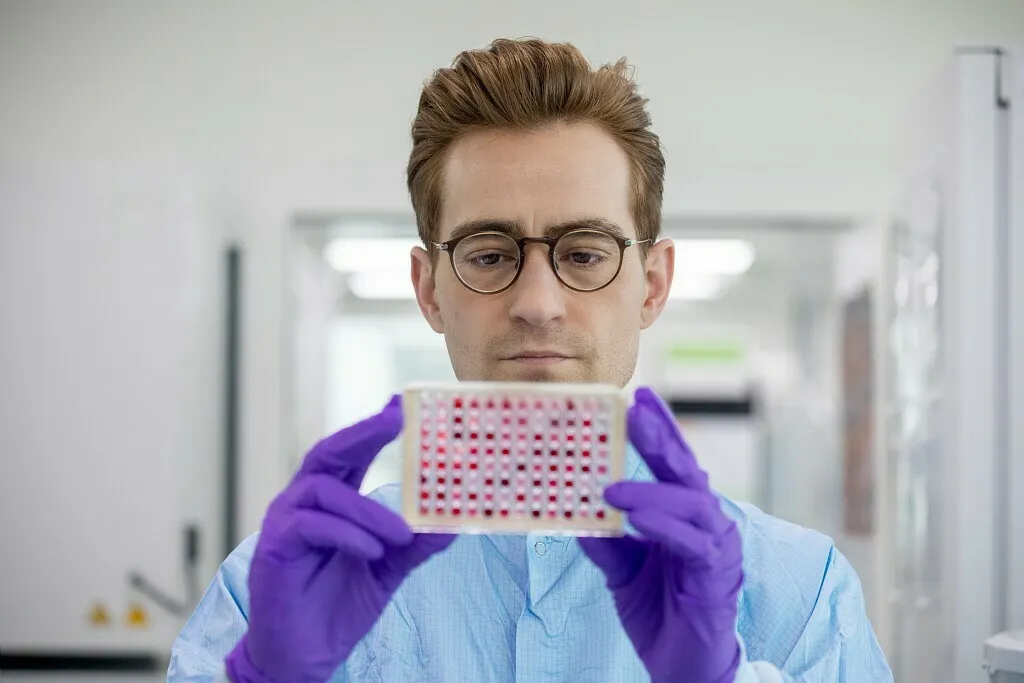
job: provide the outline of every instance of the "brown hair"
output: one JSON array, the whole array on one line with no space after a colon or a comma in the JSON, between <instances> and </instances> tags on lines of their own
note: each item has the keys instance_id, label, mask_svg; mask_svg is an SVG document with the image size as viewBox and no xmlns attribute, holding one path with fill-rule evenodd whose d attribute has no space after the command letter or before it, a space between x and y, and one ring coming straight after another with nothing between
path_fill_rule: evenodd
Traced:
<instances>
[{"instance_id":1,"label":"brown hair","mask_svg":"<svg viewBox=\"0 0 1024 683\"><path fill-rule=\"evenodd\" d=\"M522 40L498 39L485 49L460 52L451 67L437 70L423 88L412 130L413 145L407 169L407 183L415 213L419 235L433 256L437 252L429 246L436 240L443 189L443 168L447 150L455 140L473 131L487 128L528 129L556 122L588 122L600 125L618 140L631 162L630 204L638 239L656 239L660 232L665 163L658 137L649 129L652 122L625 60L592 69L583 54L571 44L551 43L535 39Z\"/></svg>"}]
</instances>

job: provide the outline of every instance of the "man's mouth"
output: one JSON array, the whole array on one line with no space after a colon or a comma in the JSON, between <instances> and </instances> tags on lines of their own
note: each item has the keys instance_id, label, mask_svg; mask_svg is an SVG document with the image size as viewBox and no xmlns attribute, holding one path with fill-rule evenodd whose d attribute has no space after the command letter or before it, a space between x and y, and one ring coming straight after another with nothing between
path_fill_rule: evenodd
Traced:
<instances>
[{"instance_id":1,"label":"man's mouth","mask_svg":"<svg viewBox=\"0 0 1024 683\"><path fill-rule=\"evenodd\" d=\"M520 363L527 365L548 365L560 363L571 359L571 357L561 352L553 350L533 350L529 351L519 351L511 354L502 360Z\"/></svg>"}]
</instances>

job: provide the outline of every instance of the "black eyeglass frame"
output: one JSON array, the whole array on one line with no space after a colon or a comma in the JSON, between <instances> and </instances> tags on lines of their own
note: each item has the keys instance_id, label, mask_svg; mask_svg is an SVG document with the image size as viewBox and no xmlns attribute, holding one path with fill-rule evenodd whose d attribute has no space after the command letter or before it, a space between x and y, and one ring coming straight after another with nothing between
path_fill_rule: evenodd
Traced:
<instances>
[{"instance_id":1,"label":"black eyeglass frame","mask_svg":"<svg viewBox=\"0 0 1024 683\"><path fill-rule=\"evenodd\" d=\"M561 284L571 290L583 293L591 293L599 291L611 285L620 273L624 260L625 250L629 247L645 243L653 243L652 239L636 240L622 237L603 230L584 228L570 231L556 237L524 237L516 239L504 232L488 231L472 233L441 243L433 243L433 246L448 253L452 269L461 284L473 292L486 295L504 292L513 286L521 274L526 255L525 246L532 244L545 244L548 248L548 261L553 273ZM598 234L613 239L619 248L619 257L616 271L604 285L593 289L581 289L568 284L559 274L555 260L556 246L559 241L569 236L583 233ZM465 282L454 262L454 253L459 243L469 238L484 235L495 235L514 241L518 247L519 255L515 274L508 284L499 289L491 291L480 291Z\"/></svg>"}]
</instances>

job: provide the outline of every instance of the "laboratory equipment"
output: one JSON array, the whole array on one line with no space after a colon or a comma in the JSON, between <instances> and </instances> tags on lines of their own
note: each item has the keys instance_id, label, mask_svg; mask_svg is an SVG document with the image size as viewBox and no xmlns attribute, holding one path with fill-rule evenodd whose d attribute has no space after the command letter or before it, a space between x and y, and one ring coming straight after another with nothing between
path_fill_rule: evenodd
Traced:
<instances>
[{"instance_id":1,"label":"laboratory equipment","mask_svg":"<svg viewBox=\"0 0 1024 683\"><path fill-rule=\"evenodd\" d=\"M417 384L406 389L403 396L404 424L403 516L416 531L458 531L463 533L540 532L580 536L623 535L622 514L605 503L602 493L606 486L623 478L625 466L627 400L618 388L593 384L548 384L542 383L456 382Z\"/></svg>"},{"instance_id":2,"label":"laboratory equipment","mask_svg":"<svg viewBox=\"0 0 1024 683\"><path fill-rule=\"evenodd\" d=\"M984 643L985 668L989 673L992 683L1024 683L1024 630L1012 632L1003 632L988 638Z\"/></svg>"}]
</instances>

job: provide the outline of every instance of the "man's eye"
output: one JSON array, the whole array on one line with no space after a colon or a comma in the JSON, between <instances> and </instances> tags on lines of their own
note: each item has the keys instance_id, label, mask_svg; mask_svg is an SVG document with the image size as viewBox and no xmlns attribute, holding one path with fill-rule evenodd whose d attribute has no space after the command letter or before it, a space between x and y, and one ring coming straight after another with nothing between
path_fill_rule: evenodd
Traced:
<instances>
[{"instance_id":1,"label":"man's eye","mask_svg":"<svg viewBox=\"0 0 1024 683\"><path fill-rule=\"evenodd\" d=\"M485 267L491 267L500 265L505 258L507 258L504 254L497 252L485 252L472 255L467 258L468 262L473 265Z\"/></svg>"},{"instance_id":2,"label":"man's eye","mask_svg":"<svg viewBox=\"0 0 1024 683\"><path fill-rule=\"evenodd\" d=\"M591 252L578 251L567 254L567 258L575 265L594 265L600 262L604 258L600 255Z\"/></svg>"}]
</instances>

